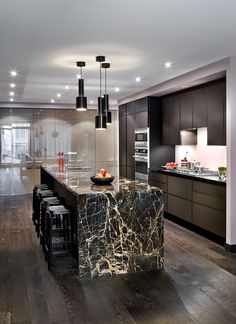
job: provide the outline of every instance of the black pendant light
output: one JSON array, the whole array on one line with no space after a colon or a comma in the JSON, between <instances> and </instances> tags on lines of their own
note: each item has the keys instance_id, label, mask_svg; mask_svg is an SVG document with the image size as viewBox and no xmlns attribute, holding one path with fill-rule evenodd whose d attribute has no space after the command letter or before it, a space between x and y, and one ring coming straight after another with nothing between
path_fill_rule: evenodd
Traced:
<instances>
[{"instance_id":1,"label":"black pendant light","mask_svg":"<svg viewBox=\"0 0 236 324\"><path fill-rule=\"evenodd\" d=\"M105 56L96 56L96 61L100 63L100 95L98 98L98 114L95 118L95 126L96 130L105 130L107 127L106 120L106 116L104 113L104 101L102 96L101 85L101 63L105 61Z\"/></svg>"},{"instance_id":2,"label":"black pendant light","mask_svg":"<svg viewBox=\"0 0 236 324\"><path fill-rule=\"evenodd\" d=\"M110 63L102 63L102 68L106 69L105 70L105 92L103 98L104 109L104 113L106 117L106 121L107 125L110 125L112 121L111 111L110 113L109 108L109 95L107 93L107 78L106 73L108 68L110 68Z\"/></svg>"},{"instance_id":3,"label":"black pendant light","mask_svg":"<svg viewBox=\"0 0 236 324\"><path fill-rule=\"evenodd\" d=\"M86 63L82 61L78 61L80 62L77 62L77 66L80 67L80 77L78 80L78 95L76 98L76 110L79 111L86 111L87 109L87 97L84 96L84 80L82 77L82 69L85 65L86 67Z\"/></svg>"}]
</instances>

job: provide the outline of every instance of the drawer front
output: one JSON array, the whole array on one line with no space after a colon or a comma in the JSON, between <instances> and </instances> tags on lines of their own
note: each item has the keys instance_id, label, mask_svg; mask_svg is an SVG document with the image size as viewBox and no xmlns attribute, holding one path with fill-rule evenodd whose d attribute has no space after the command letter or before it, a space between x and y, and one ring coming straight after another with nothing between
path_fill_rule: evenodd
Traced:
<instances>
[{"instance_id":1,"label":"drawer front","mask_svg":"<svg viewBox=\"0 0 236 324\"><path fill-rule=\"evenodd\" d=\"M226 209L226 202L224 198L220 198L208 195L198 192L193 191L193 201L200 204L210 207L220 210L225 211Z\"/></svg>"},{"instance_id":2,"label":"drawer front","mask_svg":"<svg viewBox=\"0 0 236 324\"><path fill-rule=\"evenodd\" d=\"M154 186L163 190L163 192L167 192L167 184L155 181L156 180L149 179L148 182L150 185Z\"/></svg>"},{"instance_id":3,"label":"drawer front","mask_svg":"<svg viewBox=\"0 0 236 324\"><path fill-rule=\"evenodd\" d=\"M149 175L149 179L159 182L167 184L168 180L168 176L166 175L154 172L151 172L150 170Z\"/></svg>"},{"instance_id":4,"label":"drawer front","mask_svg":"<svg viewBox=\"0 0 236 324\"><path fill-rule=\"evenodd\" d=\"M226 188L222 186L211 184L206 183L197 181L193 181L193 191L194 191L206 194L212 196L222 198L224 199L226 196Z\"/></svg>"},{"instance_id":5,"label":"drawer front","mask_svg":"<svg viewBox=\"0 0 236 324\"><path fill-rule=\"evenodd\" d=\"M192 198L192 180L186 179L181 178L172 176L168 176L168 193L175 195L182 198L191 200Z\"/></svg>"},{"instance_id":6,"label":"drawer front","mask_svg":"<svg viewBox=\"0 0 236 324\"><path fill-rule=\"evenodd\" d=\"M224 212L205 206L195 203L193 203L193 224L194 224L215 234L225 238L226 236L226 216Z\"/></svg>"},{"instance_id":7,"label":"drawer front","mask_svg":"<svg viewBox=\"0 0 236 324\"><path fill-rule=\"evenodd\" d=\"M168 209L168 213L169 213L186 221L191 222L192 220L192 202L188 200L187 200L168 194L168 199L167 203Z\"/></svg>"}]
</instances>

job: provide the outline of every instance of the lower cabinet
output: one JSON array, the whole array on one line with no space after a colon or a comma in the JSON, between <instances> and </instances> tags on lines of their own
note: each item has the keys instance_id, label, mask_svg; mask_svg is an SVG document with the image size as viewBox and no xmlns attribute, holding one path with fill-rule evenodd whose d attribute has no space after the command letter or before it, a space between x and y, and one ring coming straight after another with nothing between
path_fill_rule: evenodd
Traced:
<instances>
[{"instance_id":1,"label":"lower cabinet","mask_svg":"<svg viewBox=\"0 0 236 324\"><path fill-rule=\"evenodd\" d=\"M168 194L168 213L169 213L186 221L191 222L192 220L192 202L189 200L184 199L179 197Z\"/></svg>"},{"instance_id":2,"label":"lower cabinet","mask_svg":"<svg viewBox=\"0 0 236 324\"><path fill-rule=\"evenodd\" d=\"M221 185L208 183L201 181L197 181L180 177L153 172L149 172L149 184L157 187L163 190L165 201L165 211L172 215L197 226L221 237L226 238L226 187Z\"/></svg>"},{"instance_id":3,"label":"lower cabinet","mask_svg":"<svg viewBox=\"0 0 236 324\"><path fill-rule=\"evenodd\" d=\"M224 211L219 210L206 206L193 202L193 218L192 222L196 225L213 233L219 236L224 237L226 236L226 216Z\"/></svg>"},{"instance_id":4,"label":"lower cabinet","mask_svg":"<svg viewBox=\"0 0 236 324\"><path fill-rule=\"evenodd\" d=\"M164 199L164 209L167 213L168 208L167 193L167 183L168 179L167 175L163 175L155 172L151 172L150 170L148 178L148 184L156 187L161 189L163 191Z\"/></svg>"},{"instance_id":5,"label":"lower cabinet","mask_svg":"<svg viewBox=\"0 0 236 324\"><path fill-rule=\"evenodd\" d=\"M217 235L222 237L226 237L226 187L194 181L193 182L193 217L192 222L196 225L213 233Z\"/></svg>"}]
</instances>

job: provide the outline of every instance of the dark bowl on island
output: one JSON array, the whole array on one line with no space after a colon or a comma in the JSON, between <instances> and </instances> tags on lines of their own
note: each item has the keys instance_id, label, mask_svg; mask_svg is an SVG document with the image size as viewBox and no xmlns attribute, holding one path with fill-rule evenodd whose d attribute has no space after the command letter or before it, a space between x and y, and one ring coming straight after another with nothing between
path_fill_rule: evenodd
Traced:
<instances>
[{"instance_id":1,"label":"dark bowl on island","mask_svg":"<svg viewBox=\"0 0 236 324\"><path fill-rule=\"evenodd\" d=\"M104 176L104 178L100 178L93 176L90 177L90 178L92 182L93 182L98 185L109 185L114 179L114 177L113 176L105 178Z\"/></svg>"}]
</instances>

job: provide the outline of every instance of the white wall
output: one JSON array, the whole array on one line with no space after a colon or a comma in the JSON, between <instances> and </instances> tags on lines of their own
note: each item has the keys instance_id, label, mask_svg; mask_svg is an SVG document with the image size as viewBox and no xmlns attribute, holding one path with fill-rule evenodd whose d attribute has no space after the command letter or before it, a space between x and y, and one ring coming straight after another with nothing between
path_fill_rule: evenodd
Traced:
<instances>
[{"instance_id":1,"label":"white wall","mask_svg":"<svg viewBox=\"0 0 236 324\"><path fill-rule=\"evenodd\" d=\"M188 152L187 157L189 161L195 160L201 163L201 165L212 170L217 170L219 166L226 166L226 157L227 153L226 150L226 146L207 146L207 128L199 128L197 131L197 145L177 145L175 148L175 159L180 165L181 159L185 158L186 152Z\"/></svg>"},{"instance_id":2,"label":"white wall","mask_svg":"<svg viewBox=\"0 0 236 324\"><path fill-rule=\"evenodd\" d=\"M227 136L227 202L226 207L227 211L226 224L226 243L230 245L236 245L236 57L230 57L230 63L227 69L226 87L227 91L226 100Z\"/></svg>"}]
</instances>

